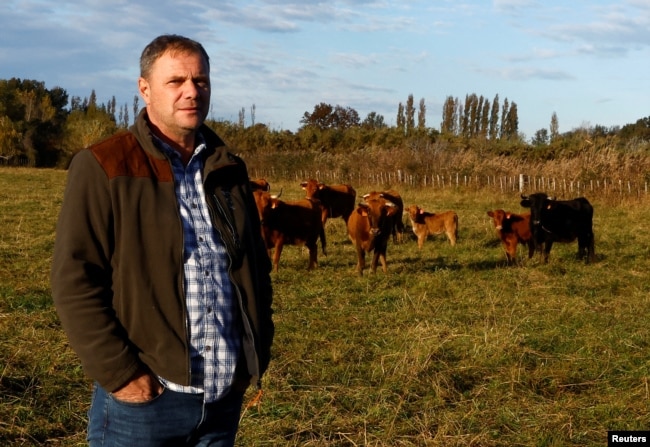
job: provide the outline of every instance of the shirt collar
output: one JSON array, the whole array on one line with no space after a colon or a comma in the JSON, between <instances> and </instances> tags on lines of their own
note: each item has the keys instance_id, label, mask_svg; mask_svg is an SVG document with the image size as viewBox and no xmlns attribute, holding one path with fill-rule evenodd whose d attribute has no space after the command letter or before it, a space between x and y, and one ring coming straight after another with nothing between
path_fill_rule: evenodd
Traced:
<instances>
[{"instance_id":1,"label":"shirt collar","mask_svg":"<svg viewBox=\"0 0 650 447\"><path fill-rule=\"evenodd\" d=\"M151 134L153 143L166 155L171 158L181 157L180 156L179 152L156 135L152 132ZM195 142L196 146L192 155L190 161L197 156L206 149L205 139L201 132L197 132Z\"/></svg>"}]
</instances>

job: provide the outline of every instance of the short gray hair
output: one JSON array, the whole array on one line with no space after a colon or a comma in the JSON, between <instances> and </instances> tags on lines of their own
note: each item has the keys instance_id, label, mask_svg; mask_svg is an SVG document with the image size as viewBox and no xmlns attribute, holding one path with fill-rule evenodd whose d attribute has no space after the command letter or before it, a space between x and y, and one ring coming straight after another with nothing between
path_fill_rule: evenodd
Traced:
<instances>
[{"instance_id":1,"label":"short gray hair","mask_svg":"<svg viewBox=\"0 0 650 447\"><path fill-rule=\"evenodd\" d=\"M208 68L210 68L209 57L203 46L198 42L192 39L183 36L172 34L165 34L157 37L146 46L143 51L140 58L140 77L147 79L151 72L152 67L156 60L168 51L175 53L180 53L199 54L204 58Z\"/></svg>"}]
</instances>

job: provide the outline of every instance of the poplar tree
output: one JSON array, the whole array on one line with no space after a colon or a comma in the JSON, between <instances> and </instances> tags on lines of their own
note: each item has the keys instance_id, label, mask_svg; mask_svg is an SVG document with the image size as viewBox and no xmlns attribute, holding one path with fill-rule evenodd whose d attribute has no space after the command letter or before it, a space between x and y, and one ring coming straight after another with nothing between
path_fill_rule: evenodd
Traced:
<instances>
[{"instance_id":1,"label":"poplar tree","mask_svg":"<svg viewBox=\"0 0 650 447\"><path fill-rule=\"evenodd\" d=\"M424 98L421 98L419 103L418 122L418 129L421 130L425 130L426 124L426 109L425 102Z\"/></svg>"},{"instance_id":2,"label":"poplar tree","mask_svg":"<svg viewBox=\"0 0 650 447\"><path fill-rule=\"evenodd\" d=\"M410 94L407 100L405 113L406 115L406 123L405 121L406 129L406 133L411 134L415 127L415 112L414 99L412 94Z\"/></svg>"},{"instance_id":3,"label":"poplar tree","mask_svg":"<svg viewBox=\"0 0 650 447\"><path fill-rule=\"evenodd\" d=\"M553 112L551 119L550 126L549 131L550 129L550 141L552 142L558 138L559 136L559 129L558 118L556 112Z\"/></svg>"},{"instance_id":4,"label":"poplar tree","mask_svg":"<svg viewBox=\"0 0 650 447\"><path fill-rule=\"evenodd\" d=\"M445 101L443 105L442 119L441 126L441 133L451 135L457 135L458 114L457 116L458 104L458 100L453 98L452 96L448 96Z\"/></svg>"},{"instance_id":5,"label":"poplar tree","mask_svg":"<svg viewBox=\"0 0 650 447\"><path fill-rule=\"evenodd\" d=\"M503 104L501 111L501 119L500 138L506 138L508 129L507 128L507 121L508 117L509 109L510 106L507 98L505 98Z\"/></svg>"},{"instance_id":6,"label":"poplar tree","mask_svg":"<svg viewBox=\"0 0 650 447\"><path fill-rule=\"evenodd\" d=\"M485 139L487 138L489 122L490 114L490 104L488 99L484 98L482 111L481 116L480 131L480 135Z\"/></svg>"},{"instance_id":7,"label":"poplar tree","mask_svg":"<svg viewBox=\"0 0 650 447\"><path fill-rule=\"evenodd\" d=\"M496 94L493 100L490 114L489 123L489 136L490 140L496 140L499 134L499 125L498 127L499 119L499 96L500 95Z\"/></svg>"},{"instance_id":8,"label":"poplar tree","mask_svg":"<svg viewBox=\"0 0 650 447\"><path fill-rule=\"evenodd\" d=\"M134 95L133 102L133 111L134 123L139 113L139 97L138 95ZM129 119L128 121L128 113L125 114L126 117L125 122L128 126Z\"/></svg>"},{"instance_id":9,"label":"poplar tree","mask_svg":"<svg viewBox=\"0 0 650 447\"><path fill-rule=\"evenodd\" d=\"M396 123L396 127L402 131L402 133L405 129L406 125L404 106L401 102L398 105L398 109Z\"/></svg>"}]
</instances>

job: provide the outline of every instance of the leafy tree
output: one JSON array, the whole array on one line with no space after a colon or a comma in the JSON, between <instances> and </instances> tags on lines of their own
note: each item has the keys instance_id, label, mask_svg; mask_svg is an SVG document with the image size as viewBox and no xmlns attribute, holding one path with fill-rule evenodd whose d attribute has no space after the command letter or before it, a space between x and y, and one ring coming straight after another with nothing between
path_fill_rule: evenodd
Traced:
<instances>
[{"instance_id":1,"label":"leafy tree","mask_svg":"<svg viewBox=\"0 0 650 447\"><path fill-rule=\"evenodd\" d=\"M337 105L333 108L330 104L320 103L314 107L314 111L311 113L305 112L300 122L305 127L315 127L321 130L331 129L344 130L353 127L359 126L360 120L358 113L354 108Z\"/></svg>"},{"instance_id":2,"label":"leafy tree","mask_svg":"<svg viewBox=\"0 0 650 447\"><path fill-rule=\"evenodd\" d=\"M633 124L628 124L622 127L619 133L622 138L626 139L630 139L637 138L641 140L650 142L650 116L638 120Z\"/></svg>"},{"instance_id":3,"label":"leafy tree","mask_svg":"<svg viewBox=\"0 0 650 447\"><path fill-rule=\"evenodd\" d=\"M378 129L382 129L387 127L387 125L384 121L384 117L380 114L375 113L377 112L371 111L366 117L361 124L362 127L375 130Z\"/></svg>"},{"instance_id":4,"label":"leafy tree","mask_svg":"<svg viewBox=\"0 0 650 447\"><path fill-rule=\"evenodd\" d=\"M21 146L21 133L16 128L16 127L9 117L0 115L0 158L6 162L12 159L20 154Z\"/></svg>"},{"instance_id":5,"label":"leafy tree","mask_svg":"<svg viewBox=\"0 0 650 447\"><path fill-rule=\"evenodd\" d=\"M548 143L549 139L549 133L547 129L545 128L541 128L535 132L535 134L531 141L531 143L535 146L540 146L545 145Z\"/></svg>"},{"instance_id":6,"label":"leafy tree","mask_svg":"<svg viewBox=\"0 0 650 447\"><path fill-rule=\"evenodd\" d=\"M12 158L20 159L36 166L51 165L56 158L56 152L62 137L62 128L66 113L64 108L67 102L67 93L62 88L47 89L43 82L32 80L21 80L16 77L9 80L0 80L0 117L3 121L0 145L3 154L10 153Z\"/></svg>"},{"instance_id":7,"label":"leafy tree","mask_svg":"<svg viewBox=\"0 0 650 447\"><path fill-rule=\"evenodd\" d=\"M305 112L300 121L301 124L306 127L311 126L318 128L322 130L332 127L333 122L333 107L329 104L327 104L322 102L315 106L312 113Z\"/></svg>"},{"instance_id":8,"label":"leafy tree","mask_svg":"<svg viewBox=\"0 0 650 447\"><path fill-rule=\"evenodd\" d=\"M345 107L338 105L336 105L333 112L333 128L340 130L345 130L354 127L360 126L360 118L357 111L350 107Z\"/></svg>"}]
</instances>

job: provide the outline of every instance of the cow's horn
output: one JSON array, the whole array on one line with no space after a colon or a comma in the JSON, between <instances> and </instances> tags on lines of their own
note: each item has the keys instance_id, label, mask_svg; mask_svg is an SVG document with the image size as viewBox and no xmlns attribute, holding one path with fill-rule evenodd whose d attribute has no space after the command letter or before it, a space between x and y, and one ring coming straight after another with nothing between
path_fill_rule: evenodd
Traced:
<instances>
[{"instance_id":1,"label":"cow's horn","mask_svg":"<svg viewBox=\"0 0 650 447\"><path fill-rule=\"evenodd\" d=\"M279 193L276 195L272 195L271 197L275 199L278 199L281 195L283 191L283 188L281 188Z\"/></svg>"}]
</instances>

